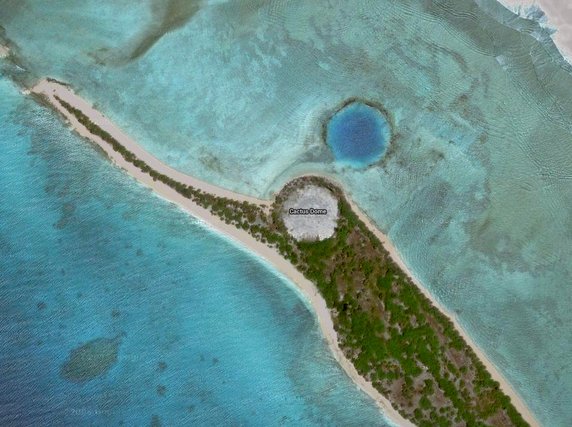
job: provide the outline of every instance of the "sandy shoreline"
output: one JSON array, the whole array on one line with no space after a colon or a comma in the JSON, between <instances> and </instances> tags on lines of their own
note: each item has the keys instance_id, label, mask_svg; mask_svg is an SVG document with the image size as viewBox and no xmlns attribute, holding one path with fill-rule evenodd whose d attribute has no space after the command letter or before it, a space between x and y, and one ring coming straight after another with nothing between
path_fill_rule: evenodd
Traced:
<instances>
[{"instance_id":1,"label":"sandy shoreline","mask_svg":"<svg viewBox=\"0 0 572 427\"><path fill-rule=\"evenodd\" d=\"M92 134L55 100L56 95L73 106L80 109L95 123L110 134L119 142L154 169L179 181L219 196L248 201L259 205L268 207L273 202L242 195L221 188L181 173L164 164L142 148L119 129L113 123L67 87L51 81L43 80L32 89L33 93L44 95L56 110L66 118L76 132L94 142L104 150L114 163L140 182L149 187L160 196L176 204L211 227L243 245L268 262L296 285L311 305L316 314L322 332L336 359L345 371L360 388L375 400L386 416L399 425L410 426L414 424L404 419L392 406L390 402L375 389L371 383L360 376L351 362L346 358L339 347L331 316L325 302L315 285L307 279L288 261L281 256L278 251L258 241L245 231L228 224L159 181L155 181L148 175L126 161L105 142L100 138ZM397 250L389 240L355 204L347 197L353 209L359 217L379 239L395 261L411 278L422 292L445 314L450 318L465 340L470 345L496 381L498 381L503 392L509 396L513 404L531 426L540 425L530 410L515 390L461 326L454 315L450 313L427 291L406 266Z\"/></svg>"},{"instance_id":2,"label":"sandy shoreline","mask_svg":"<svg viewBox=\"0 0 572 427\"><path fill-rule=\"evenodd\" d=\"M557 30L551 37L563 56L567 59L568 62L572 63L572 3L561 0L498 0L504 6L518 14L519 7L524 10L531 6L537 6L544 12L548 21L548 26Z\"/></svg>"}]
</instances>

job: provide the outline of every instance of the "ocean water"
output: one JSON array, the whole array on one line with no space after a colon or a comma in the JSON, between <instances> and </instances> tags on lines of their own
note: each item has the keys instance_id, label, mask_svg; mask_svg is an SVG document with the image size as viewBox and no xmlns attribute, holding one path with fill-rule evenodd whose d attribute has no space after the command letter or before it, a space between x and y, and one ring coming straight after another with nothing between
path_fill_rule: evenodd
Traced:
<instances>
[{"instance_id":1,"label":"ocean water","mask_svg":"<svg viewBox=\"0 0 572 427\"><path fill-rule=\"evenodd\" d=\"M315 318L290 283L260 261L141 186L112 165L88 143L71 133L52 112L22 95L8 79L0 79L0 307L0 426L154 425L390 425L370 398L360 391L339 367L322 337Z\"/></svg>"},{"instance_id":2,"label":"ocean water","mask_svg":"<svg viewBox=\"0 0 572 427\"><path fill-rule=\"evenodd\" d=\"M267 196L292 176L317 171L339 180L362 209L388 234L414 272L440 301L451 310L512 383L545 426L569 426L572 422L572 365L568 362L572 353L572 174L572 69L551 42L549 31L534 21L518 17L492 0L420 0L212 1L184 8L176 1L14 1L0 0L0 24L13 44L21 68L10 69L13 77L26 82L46 74L70 82L150 151L173 166L214 183L249 194ZM347 99L365 99L382 105L391 114L394 137L381 165L359 170L339 165L322 138L323 123Z\"/></svg>"},{"instance_id":3,"label":"ocean water","mask_svg":"<svg viewBox=\"0 0 572 427\"><path fill-rule=\"evenodd\" d=\"M340 164L346 164L357 168L361 168L371 165L380 159L386 150L391 138L391 132L387 120L377 108L359 102L352 102L341 109L327 122L327 131L326 142L332 151L336 160Z\"/></svg>"}]
</instances>

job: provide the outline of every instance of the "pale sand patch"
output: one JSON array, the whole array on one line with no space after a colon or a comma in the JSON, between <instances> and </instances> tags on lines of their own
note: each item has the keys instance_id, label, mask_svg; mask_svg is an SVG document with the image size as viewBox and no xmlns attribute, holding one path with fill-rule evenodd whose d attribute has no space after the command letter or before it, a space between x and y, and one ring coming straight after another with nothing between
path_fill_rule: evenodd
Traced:
<instances>
[{"instance_id":1,"label":"pale sand patch","mask_svg":"<svg viewBox=\"0 0 572 427\"><path fill-rule=\"evenodd\" d=\"M0 46L0 58L4 58L8 56L10 52L9 48L7 46L1 45Z\"/></svg>"},{"instance_id":2,"label":"pale sand patch","mask_svg":"<svg viewBox=\"0 0 572 427\"><path fill-rule=\"evenodd\" d=\"M179 181L219 196L248 201L267 207L271 205L271 201L258 199L238 194L221 188L181 173L164 164L147 152L125 134L108 119L77 95L69 88L59 83L42 80L32 89L33 93L44 95L56 110L66 118L77 133L95 143L103 149L115 164L139 181L152 189L159 195L167 200L176 204L211 227L246 247L268 262L296 285L315 311L322 332L337 361L354 382L373 399L390 419L399 425L408 426L414 425L404 418L392 407L390 402L374 388L372 384L360 375L338 346L338 341L331 316L325 302L315 285L307 279L288 261L275 250L258 241L245 231L228 224L159 181L155 181L148 175L126 161L104 141L91 133L57 102L56 95L76 108L80 109L95 123L110 134L119 142L154 169ZM503 392L509 396L513 404L531 426L540 425L530 410L519 395L485 354L475 343L459 323L456 317L442 306L428 291L411 272L392 243L353 202L348 196L347 198L353 210L382 243L392 258L439 310L449 317L466 342L470 345L496 381L498 381ZM333 181L332 177L322 176Z\"/></svg>"},{"instance_id":3,"label":"pale sand patch","mask_svg":"<svg viewBox=\"0 0 572 427\"><path fill-rule=\"evenodd\" d=\"M557 30L552 36L553 40L560 51L567 61L572 63L572 3L568 0L498 0L507 7L518 14L519 8L525 9L533 5L538 7L546 14L548 26Z\"/></svg>"},{"instance_id":4,"label":"pale sand patch","mask_svg":"<svg viewBox=\"0 0 572 427\"><path fill-rule=\"evenodd\" d=\"M330 237L334 234L338 218L338 200L328 189L317 185L310 184L292 191L284 202L281 215L285 226L289 233L297 240L323 240ZM291 213L290 209L298 210L299 209L309 210L309 214L301 214ZM323 209L327 212L324 214L314 214L311 209Z\"/></svg>"},{"instance_id":5,"label":"pale sand patch","mask_svg":"<svg viewBox=\"0 0 572 427\"><path fill-rule=\"evenodd\" d=\"M66 86L53 82L43 80L32 89L32 93L44 95L53 107L65 117L77 133L95 143L104 150L114 163L140 182L149 187L157 194L168 201L172 202L199 219L207 225L257 254L295 284L314 311L323 334L336 360L352 380L377 403L387 417L399 426L414 426L411 422L405 419L392 407L390 402L374 388L372 384L360 375L350 361L345 357L338 344L338 340L331 316L324 300L315 285L303 276L290 262L285 259L274 249L258 241L245 231L225 222L161 182L153 180L150 176L124 160L122 156L111 148L109 144L91 133L57 102L56 95L76 108L81 109L92 121L105 130L129 150L158 171L202 190L225 197L253 202L263 206L269 206L271 202L241 195L212 185L183 174L165 165L139 146L111 122Z\"/></svg>"}]
</instances>

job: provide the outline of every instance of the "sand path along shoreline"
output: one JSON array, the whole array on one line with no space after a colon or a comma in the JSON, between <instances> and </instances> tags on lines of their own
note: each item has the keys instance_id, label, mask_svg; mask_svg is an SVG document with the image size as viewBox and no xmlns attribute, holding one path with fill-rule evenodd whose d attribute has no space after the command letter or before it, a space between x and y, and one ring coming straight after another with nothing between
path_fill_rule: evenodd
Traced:
<instances>
[{"instance_id":1,"label":"sand path along shoreline","mask_svg":"<svg viewBox=\"0 0 572 427\"><path fill-rule=\"evenodd\" d=\"M413 426L411 422L405 419L394 409L389 401L374 388L372 384L359 374L351 362L345 357L338 344L337 334L334 328L332 318L324 300L315 285L307 279L288 261L279 254L277 250L257 240L245 231L226 223L214 215L161 182L157 181L127 161L107 143L99 137L90 133L85 127L56 100L56 96L83 112L94 123L106 131L121 144L154 169L178 181L218 196L248 201L269 209L273 200L264 200L235 193L182 173L166 165L146 151L85 100L74 93L70 86L51 80L43 79L30 92L42 96L60 113L64 116L74 130L81 136L88 139L99 146L110 158L117 165L138 181L150 188L158 195L180 207L235 242L244 246L266 261L294 283L313 309L323 334L337 361L354 382L376 402L390 420L400 426ZM531 426L540 425L528 407L510 384L465 331L456 318L437 301L411 272L392 243L355 204L350 198L346 196L352 208L358 216L382 243L393 259L418 287L443 313L449 317L465 340L473 349L495 380L499 382L502 391L510 397L513 404ZM328 175L323 178L335 181Z\"/></svg>"}]
</instances>

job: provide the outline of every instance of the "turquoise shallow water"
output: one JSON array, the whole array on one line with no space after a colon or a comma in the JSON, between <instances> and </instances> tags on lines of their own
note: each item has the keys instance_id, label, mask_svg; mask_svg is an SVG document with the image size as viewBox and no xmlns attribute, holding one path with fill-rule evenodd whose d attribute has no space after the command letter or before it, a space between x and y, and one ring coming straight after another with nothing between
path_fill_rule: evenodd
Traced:
<instances>
[{"instance_id":1,"label":"turquoise shallow water","mask_svg":"<svg viewBox=\"0 0 572 427\"><path fill-rule=\"evenodd\" d=\"M268 195L289 177L307 171L328 173L343 183L356 201L390 237L429 290L451 310L515 386L545 425L566 426L571 425L572 355L572 231L570 171L572 164L572 72L550 41L549 33L533 21L520 19L491 0L377 0L291 2L252 0L213 3L198 10L177 10L179 2L159 1L137 2L14 1L0 0L0 22L15 45L21 68L11 73L22 80L49 74L72 83L154 154L180 169L220 185L254 195ZM346 98L368 99L381 104L391 113L395 135L382 166L355 171L339 166L321 137L322 124Z\"/></svg>"},{"instance_id":2,"label":"turquoise shallow water","mask_svg":"<svg viewBox=\"0 0 572 427\"><path fill-rule=\"evenodd\" d=\"M0 79L0 189L0 360L0 426L49 425L152 425L153 420L165 425L388 425L373 402L340 370L322 337L315 319L289 282L262 263L139 185L113 166L86 142L71 134L52 112L34 104L5 79ZM82 383L81 365L70 368L70 352L88 343L98 349L87 360L111 360L106 372Z\"/></svg>"}]
</instances>

